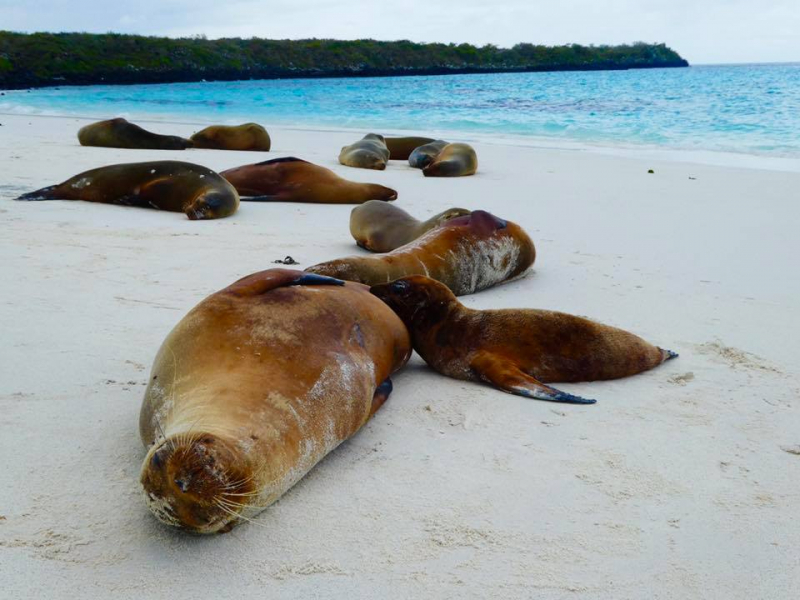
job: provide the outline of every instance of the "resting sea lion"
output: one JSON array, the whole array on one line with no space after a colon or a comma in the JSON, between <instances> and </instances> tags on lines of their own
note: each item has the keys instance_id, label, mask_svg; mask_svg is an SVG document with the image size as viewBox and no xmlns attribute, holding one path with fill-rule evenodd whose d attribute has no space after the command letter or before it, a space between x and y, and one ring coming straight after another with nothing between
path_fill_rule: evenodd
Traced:
<instances>
[{"instance_id":1,"label":"resting sea lion","mask_svg":"<svg viewBox=\"0 0 800 600\"><path fill-rule=\"evenodd\" d=\"M431 177L452 177L473 175L477 170L478 163L475 151L472 147L466 144L456 143L446 145L436 157L423 170L423 175Z\"/></svg>"},{"instance_id":2,"label":"resting sea lion","mask_svg":"<svg viewBox=\"0 0 800 600\"><path fill-rule=\"evenodd\" d=\"M179 322L164 342L155 359L140 416L140 435L148 450L142 466L141 481L148 506L161 522L201 533L226 532L242 520L247 520L274 502L334 448L354 434L387 399L392 387L389 376L407 362L411 351L408 332L398 317L363 286L285 269L274 269L253 274L206 298Z\"/></svg>"},{"instance_id":3,"label":"resting sea lion","mask_svg":"<svg viewBox=\"0 0 800 600\"><path fill-rule=\"evenodd\" d=\"M146 207L175 212L184 212L191 220L223 218L233 214L239 206L239 195L230 183L210 169L195 164L177 161L155 161L151 162L117 164L98 168L81 173L60 184L51 186L20 196L17 200L29 201L50 200L76 200L130 206Z\"/></svg>"},{"instance_id":4,"label":"resting sea lion","mask_svg":"<svg viewBox=\"0 0 800 600\"><path fill-rule=\"evenodd\" d=\"M245 201L272 201L347 204L358 204L372 200L379 201L389 201L397 199L397 191L377 184L351 182L340 177L328 169L294 157L286 157L226 170L221 173L237 190Z\"/></svg>"},{"instance_id":5,"label":"resting sea lion","mask_svg":"<svg viewBox=\"0 0 800 600\"><path fill-rule=\"evenodd\" d=\"M469 294L523 274L535 261L535 249L532 241L522 228L511 222L500 219L484 211L475 211L468 215L451 219L412 242L386 254L375 256L357 256L330 261L307 268L306 271L372 285L389 282L408 275L427 275L445 284L457 295Z\"/></svg>"},{"instance_id":6,"label":"resting sea lion","mask_svg":"<svg viewBox=\"0 0 800 600\"><path fill-rule=\"evenodd\" d=\"M409 165L414 168L423 169L428 166L449 143L443 140L436 140L432 142L416 148L411 154L408 159Z\"/></svg>"},{"instance_id":7,"label":"resting sea lion","mask_svg":"<svg viewBox=\"0 0 800 600\"><path fill-rule=\"evenodd\" d=\"M339 162L346 166L379 170L384 170L389 159L390 153L387 147L383 136L371 133L366 135L360 140L350 145L342 147L339 157Z\"/></svg>"},{"instance_id":8,"label":"resting sea lion","mask_svg":"<svg viewBox=\"0 0 800 600\"><path fill-rule=\"evenodd\" d=\"M463 306L447 287L427 277L414 276L372 287L370 291L388 304L406 324L411 335L413 347L432 368L445 375L458 379L486 382L506 392L536 399L589 405L596 401L572 395L545 385L550 382L578 382L621 378L648 370L678 355L673 352L659 348L628 332L565 313L530 309L474 310Z\"/></svg>"},{"instance_id":9,"label":"resting sea lion","mask_svg":"<svg viewBox=\"0 0 800 600\"><path fill-rule=\"evenodd\" d=\"M178 136L161 135L150 132L122 118L116 118L90 124L83 127L78 131L78 138L81 145L88 146L139 149L181 150L192 147L192 141Z\"/></svg>"},{"instance_id":10,"label":"resting sea lion","mask_svg":"<svg viewBox=\"0 0 800 600\"><path fill-rule=\"evenodd\" d=\"M423 222L416 219L405 211L393 205L378 201L371 200L352 210L350 218L350 231L358 246L374 252L388 252L396 249L416 239L428 231L451 219L471 213L468 209L457 208L451 208L438 214Z\"/></svg>"},{"instance_id":11,"label":"resting sea lion","mask_svg":"<svg viewBox=\"0 0 800 600\"><path fill-rule=\"evenodd\" d=\"M265 128L255 123L246 123L238 126L228 126L218 125L208 127L192 135L190 139L196 148L247 151L269 151L271 146L271 139Z\"/></svg>"},{"instance_id":12,"label":"resting sea lion","mask_svg":"<svg viewBox=\"0 0 800 600\"><path fill-rule=\"evenodd\" d=\"M434 138L420 137L385 137L385 143L390 153L389 160L407 160L412 152L418 147L434 141Z\"/></svg>"}]
</instances>

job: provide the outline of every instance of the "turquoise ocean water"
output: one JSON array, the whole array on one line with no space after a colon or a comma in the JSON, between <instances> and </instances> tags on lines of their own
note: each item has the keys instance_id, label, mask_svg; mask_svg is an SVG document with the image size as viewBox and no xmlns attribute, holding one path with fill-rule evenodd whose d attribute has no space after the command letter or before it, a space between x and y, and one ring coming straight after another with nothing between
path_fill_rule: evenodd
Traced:
<instances>
[{"instance_id":1,"label":"turquoise ocean water","mask_svg":"<svg viewBox=\"0 0 800 600\"><path fill-rule=\"evenodd\" d=\"M351 128L367 131L468 132L505 136L525 136L581 143L719 151L800 158L800 64L700 66L690 68L594 72L529 73L381 78L353 78L193 83L156 85L68 87L6 92L0 99L0 113L74 115L104 118L120 115L135 118L155 117L167 120L231 123L253 121L280 126Z\"/></svg>"}]
</instances>

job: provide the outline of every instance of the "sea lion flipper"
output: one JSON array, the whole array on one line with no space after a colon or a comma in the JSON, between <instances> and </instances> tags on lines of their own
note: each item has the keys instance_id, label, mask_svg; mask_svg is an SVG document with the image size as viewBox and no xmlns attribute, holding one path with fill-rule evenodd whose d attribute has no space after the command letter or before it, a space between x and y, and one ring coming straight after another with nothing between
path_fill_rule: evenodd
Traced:
<instances>
[{"instance_id":1,"label":"sea lion flipper","mask_svg":"<svg viewBox=\"0 0 800 600\"><path fill-rule=\"evenodd\" d=\"M289 269L271 269L250 275L239 280L227 288L226 291L240 297L262 295L276 288L296 285L334 285L341 286L346 285L344 281L330 277Z\"/></svg>"},{"instance_id":2,"label":"sea lion flipper","mask_svg":"<svg viewBox=\"0 0 800 600\"><path fill-rule=\"evenodd\" d=\"M390 394L392 392L393 386L391 379L388 378L378 386L374 394L370 411L369 416L370 417L387 401Z\"/></svg>"},{"instance_id":3,"label":"sea lion flipper","mask_svg":"<svg viewBox=\"0 0 800 600\"><path fill-rule=\"evenodd\" d=\"M58 186L54 185L42 188L38 190L21 195L14 199L18 201L39 201L56 199L53 193Z\"/></svg>"},{"instance_id":4,"label":"sea lion flipper","mask_svg":"<svg viewBox=\"0 0 800 600\"><path fill-rule=\"evenodd\" d=\"M595 404L596 400L583 398L555 389L540 382L524 372L512 361L495 354L487 352L480 352L472 361L470 366L481 379L508 393L539 400L575 404Z\"/></svg>"},{"instance_id":5,"label":"sea lion flipper","mask_svg":"<svg viewBox=\"0 0 800 600\"><path fill-rule=\"evenodd\" d=\"M259 195L255 196L240 196L240 200L246 202L276 202L283 201L283 198L279 195Z\"/></svg>"}]
</instances>

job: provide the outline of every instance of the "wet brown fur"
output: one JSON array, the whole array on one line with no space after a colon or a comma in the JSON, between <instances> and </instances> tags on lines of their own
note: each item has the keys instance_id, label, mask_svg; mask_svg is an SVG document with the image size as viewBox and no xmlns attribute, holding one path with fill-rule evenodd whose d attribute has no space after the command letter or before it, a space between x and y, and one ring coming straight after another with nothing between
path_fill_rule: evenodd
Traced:
<instances>
[{"instance_id":1,"label":"wet brown fur","mask_svg":"<svg viewBox=\"0 0 800 600\"><path fill-rule=\"evenodd\" d=\"M242 197L264 196L273 201L322 203L337 204L359 204L370 200L383 201L390 201L397 198L397 192L390 188L376 184L352 182L338 176L332 170L292 157L225 170L221 173L237 190Z\"/></svg>"},{"instance_id":2,"label":"wet brown fur","mask_svg":"<svg viewBox=\"0 0 800 600\"><path fill-rule=\"evenodd\" d=\"M389 159L390 153L387 147L383 136L376 134L367 134L360 140L350 145L342 147L339 156L339 162L346 166L379 170L384 170Z\"/></svg>"},{"instance_id":3,"label":"wet brown fur","mask_svg":"<svg viewBox=\"0 0 800 600\"><path fill-rule=\"evenodd\" d=\"M17 200L74 200L148 208L185 213L191 220L221 218L233 214L239 206L239 195L230 183L213 171L200 165L177 161L153 161L111 165L83 172L62 183L20 196Z\"/></svg>"},{"instance_id":4,"label":"wet brown fur","mask_svg":"<svg viewBox=\"0 0 800 600\"><path fill-rule=\"evenodd\" d=\"M631 333L576 316L554 311L530 309L476 310L463 306L447 287L427 277L413 276L391 283L373 287L372 292L387 303L405 323L411 335L413 347L430 366L440 373L459 379L487 382L507 392L530 396L538 389L545 396L553 389L540 384L554 382L579 382L622 378L651 369L674 355L651 344Z\"/></svg>"},{"instance_id":5,"label":"wet brown fur","mask_svg":"<svg viewBox=\"0 0 800 600\"><path fill-rule=\"evenodd\" d=\"M390 154L389 160L407 160L412 152L418 147L434 141L434 138L422 137L385 137L385 142Z\"/></svg>"},{"instance_id":6,"label":"wet brown fur","mask_svg":"<svg viewBox=\"0 0 800 600\"><path fill-rule=\"evenodd\" d=\"M196 148L247 151L269 151L271 147L271 138L264 127L255 123L247 123L236 126L217 125L208 127L192 135L190 139Z\"/></svg>"},{"instance_id":7,"label":"wet brown fur","mask_svg":"<svg viewBox=\"0 0 800 600\"><path fill-rule=\"evenodd\" d=\"M133 149L181 150L192 147L192 141L178 136L162 135L150 132L122 118L116 118L90 124L81 128L78 133L79 142L82 146L107 147Z\"/></svg>"},{"instance_id":8,"label":"wet brown fur","mask_svg":"<svg viewBox=\"0 0 800 600\"><path fill-rule=\"evenodd\" d=\"M155 514L167 523L202 533L224 531L275 501L339 443L353 435L386 399L388 392L378 386L407 361L411 351L407 329L392 311L363 285L290 285L308 274L288 269L275 269L253 274L206 298L183 318L165 340L155 360L140 415L140 434L148 451L140 477L149 503Z\"/></svg>"},{"instance_id":9,"label":"wet brown fur","mask_svg":"<svg viewBox=\"0 0 800 600\"><path fill-rule=\"evenodd\" d=\"M350 223L350 231L358 246L374 252L390 252L416 239L428 231L451 219L469 214L468 210L460 208L451 208L436 215L425 221L419 221L403 210L393 205L377 201L370 201L351 210Z\"/></svg>"},{"instance_id":10,"label":"wet brown fur","mask_svg":"<svg viewBox=\"0 0 800 600\"><path fill-rule=\"evenodd\" d=\"M478 163L477 155L474 149L467 144L457 143L446 145L430 164L423 169L423 174L427 177L451 177L472 175L477 171Z\"/></svg>"},{"instance_id":11,"label":"wet brown fur","mask_svg":"<svg viewBox=\"0 0 800 600\"><path fill-rule=\"evenodd\" d=\"M445 284L457 295L464 295L485 289L497 283L520 275L532 265L535 259L535 249L532 241L522 228L511 222L502 220L484 211L475 211L468 215L452 219L429 231L414 241L386 254L375 256L357 256L330 261L310 267L306 271L376 286L409 275L427 275Z\"/></svg>"}]
</instances>

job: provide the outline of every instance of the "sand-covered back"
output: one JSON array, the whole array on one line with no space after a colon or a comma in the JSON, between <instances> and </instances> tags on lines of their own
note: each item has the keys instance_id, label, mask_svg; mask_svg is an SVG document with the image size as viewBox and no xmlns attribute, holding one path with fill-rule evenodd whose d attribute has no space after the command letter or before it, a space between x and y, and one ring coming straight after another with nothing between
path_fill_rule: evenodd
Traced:
<instances>
[{"instance_id":1,"label":"sand-covered back","mask_svg":"<svg viewBox=\"0 0 800 600\"><path fill-rule=\"evenodd\" d=\"M713 166L605 153L509 145L501 140L472 140L481 162L476 177L434 180L397 161L382 173L337 164L338 150L361 134L270 129L274 152L130 151L79 147L75 133L86 120L0 115L0 454L0 596L11 598L559 598L794 598L800 581L800 367L800 279L797 275L800 174L777 170ZM289 154L319 163L352 180L381 183L399 191L397 205L423 220L451 206L484 209L524 226L537 245L537 262L529 276L461 300L474 308L537 307L579 314L620 327L680 353L681 357L645 374L617 381L558 386L568 392L599 399L594 406L569 406L528 400L474 384L447 379L429 370L417 356L394 380L394 393L372 421L256 520L222 536L196 537L166 528L151 517L139 493L138 474L144 451L137 432L138 414L151 362L171 326L207 295L290 254L301 267L359 252L348 232L349 207L302 204L244 204L231 219L193 222L181 214L80 202L13 202L11 198L104 164L169 158L199 163L218 170ZM187 137L200 126L162 123L148 128Z\"/></svg>"}]
</instances>

